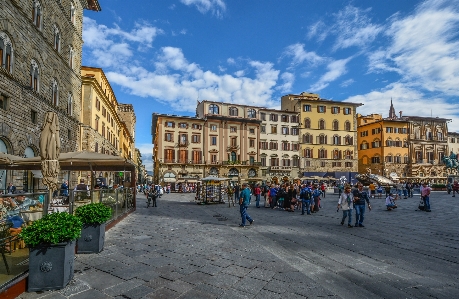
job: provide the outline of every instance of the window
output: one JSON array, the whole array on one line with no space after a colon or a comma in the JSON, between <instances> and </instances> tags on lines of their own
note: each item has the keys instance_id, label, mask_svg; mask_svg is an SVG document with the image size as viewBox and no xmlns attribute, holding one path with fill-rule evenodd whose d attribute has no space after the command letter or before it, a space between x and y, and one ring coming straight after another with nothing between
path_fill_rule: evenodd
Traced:
<instances>
[{"instance_id":1,"label":"window","mask_svg":"<svg viewBox=\"0 0 459 299\"><path fill-rule=\"evenodd\" d=\"M262 112L260 112L260 118L262 121L266 121L266 113Z\"/></svg>"},{"instance_id":2,"label":"window","mask_svg":"<svg viewBox=\"0 0 459 299\"><path fill-rule=\"evenodd\" d=\"M231 138L230 142L231 146L236 147L237 145L237 137L232 137L234 138Z\"/></svg>"},{"instance_id":3,"label":"window","mask_svg":"<svg viewBox=\"0 0 459 299\"><path fill-rule=\"evenodd\" d=\"M270 142L269 145L269 149L273 150L277 150L278 148L278 143L276 142Z\"/></svg>"},{"instance_id":4,"label":"window","mask_svg":"<svg viewBox=\"0 0 459 299\"><path fill-rule=\"evenodd\" d=\"M35 92L39 92L40 82L40 73L38 65L34 60L31 61L30 81L30 86Z\"/></svg>"},{"instance_id":5,"label":"window","mask_svg":"<svg viewBox=\"0 0 459 299\"><path fill-rule=\"evenodd\" d=\"M164 158L166 163L173 163L175 159L175 150L173 149L164 149Z\"/></svg>"},{"instance_id":6,"label":"window","mask_svg":"<svg viewBox=\"0 0 459 299\"><path fill-rule=\"evenodd\" d=\"M232 116L238 116L238 109L235 107L229 107L229 115Z\"/></svg>"},{"instance_id":7,"label":"window","mask_svg":"<svg viewBox=\"0 0 459 299\"><path fill-rule=\"evenodd\" d=\"M333 145L341 145L341 136L339 136L335 135L334 137L333 135Z\"/></svg>"},{"instance_id":8,"label":"window","mask_svg":"<svg viewBox=\"0 0 459 299\"><path fill-rule=\"evenodd\" d=\"M289 122L289 116L287 115L281 115L281 122Z\"/></svg>"},{"instance_id":9,"label":"window","mask_svg":"<svg viewBox=\"0 0 459 299\"><path fill-rule=\"evenodd\" d=\"M325 113L326 111L326 106L322 105L318 105L317 108L318 113Z\"/></svg>"},{"instance_id":10,"label":"window","mask_svg":"<svg viewBox=\"0 0 459 299\"><path fill-rule=\"evenodd\" d=\"M95 105L97 110L100 111L100 101L97 97L96 100L96 105Z\"/></svg>"},{"instance_id":11,"label":"window","mask_svg":"<svg viewBox=\"0 0 459 299\"><path fill-rule=\"evenodd\" d=\"M311 161L310 160L306 160L304 165L306 166L304 167L310 167L311 165Z\"/></svg>"},{"instance_id":12,"label":"window","mask_svg":"<svg viewBox=\"0 0 459 299\"><path fill-rule=\"evenodd\" d=\"M41 29L42 21L42 11L40 3L36 0L35 0L33 4L32 15L32 21L35 26L39 29Z\"/></svg>"},{"instance_id":13,"label":"window","mask_svg":"<svg viewBox=\"0 0 459 299\"><path fill-rule=\"evenodd\" d=\"M211 104L210 106L209 104L209 109L208 113L211 114L219 114L219 107L217 105L213 104Z\"/></svg>"},{"instance_id":14,"label":"window","mask_svg":"<svg viewBox=\"0 0 459 299\"><path fill-rule=\"evenodd\" d=\"M69 92L67 102L67 114L71 116L73 115L73 98L71 94Z\"/></svg>"},{"instance_id":15,"label":"window","mask_svg":"<svg viewBox=\"0 0 459 299\"><path fill-rule=\"evenodd\" d=\"M106 123L102 122L102 135L105 139L106 134L105 131L105 124Z\"/></svg>"},{"instance_id":16,"label":"window","mask_svg":"<svg viewBox=\"0 0 459 299\"><path fill-rule=\"evenodd\" d=\"M249 147L254 148L255 146L255 139L249 139Z\"/></svg>"},{"instance_id":17,"label":"window","mask_svg":"<svg viewBox=\"0 0 459 299\"><path fill-rule=\"evenodd\" d=\"M271 158L270 161L270 165L273 166L279 166L279 158Z\"/></svg>"},{"instance_id":18,"label":"window","mask_svg":"<svg viewBox=\"0 0 459 299\"><path fill-rule=\"evenodd\" d=\"M200 143L200 135L192 135L192 143Z\"/></svg>"},{"instance_id":19,"label":"window","mask_svg":"<svg viewBox=\"0 0 459 299\"><path fill-rule=\"evenodd\" d=\"M320 164L321 167L326 167L326 162L325 161L321 161Z\"/></svg>"},{"instance_id":20,"label":"window","mask_svg":"<svg viewBox=\"0 0 459 299\"><path fill-rule=\"evenodd\" d=\"M332 162L332 167L341 167L342 165L342 163L340 162Z\"/></svg>"},{"instance_id":21,"label":"window","mask_svg":"<svg viewBox=\"0 0 459 299\"><path fill-rule=\"evenodd\" d=\"M277 134L277 126L275 125L271 125L271 134Z\"/></svg>"},{"instance_id":22,"label":"window","mask_svg":"<svg viewBox=\"0 0 459 299\"><path fill-rule=\"evenodd\" d=\"M340 112L340 107L332 107L332 114L339 114Z\"/></svg>"},{"instance_id":23,"label":"window","mask_svg":"<svg viewBox=\"0 0 459 299\"><path fill-rule=\"evenodd\" d=\"M451 143L455 143L455 138L451 138L451 142L450 140Z\"/></svg>"},{"instance_id":24,"label":"window","mask_svg":"<svg viewBox=\"0 0 459 299\"><path fill-rule=\"evenodd\" d=\"M345 115L347 115L351 114L351 108L344 108L343 111Z\"/></svg>"},{"instance_id":25,"label":"window","mask_svg":"<svg viewBox=\"0 0 459 299\"><path fill-rule=\"evenodd\" d=\"M369 136L368 135L368 131L364 131L360 132L361 137Z\"/></svg>"},{"instance_id":26,"label":"window","mask_svg":"<svg viewBox=\"0 0 459 299\"><path fill-rule=\"evenodd\" d=\"M261 127L261 133L266 133L266 127L267 126L263 125Z\"/></svg>"},{"instance_id":27,"label":"window","mask_svg":"<svg viewBox=\"0 0 459 299\"><path fill-rule=\"evenodd\" d=\"M293 167L299 167L300 163L300 160L298 156L293 156L292 159L292 163Z\"/></svg>"},{"instance_id":28,"label":"window","mask_svg":"<svg viewBox=\"0 0 459 299\"><path fill-rule=\"evenodd\" d=\"M305 121L305 128L311 128L311 122L309 118L306 118Z\"/></svg>"},{"instance_id":29,"label":"window","mask_svg":"<svg viewBox=\"0 0 459 299\"><path fill-rule=\"evenodd\" d=\"M2 67L8 71L6 72L12 73L12 72L13 50L11 41L6 33L2 32L0 32L0 67Z\"/></svg>"},{"instance_id":30,"label":"window","mask_svg":"<svg viewBox=\"0 0 459 299\"><path fill-rule=\"evenodd\" d=\"M188 135L186 134L180 134L180 141L179 139L180 145L188 145Z\"/></svg>"},{"instance_id":31,"label":"window","mask_svg":"<svg viewBox=\"0 0 459 299\"><path fill-rule=\"evenodd\" d=\"M319 125L318 123L319 129L323 129L321 130L325 129L325 121L323 120L319 120Z\"/></svg>"},{"instance_id":32,"label":"window","mask_svg":"<svg viewBox=\"0 0 459 299\"><path fill-rule=\"evenodd\" d=\"M376 129L372 129L372 133L373 135L381 133L381 128L374 128Z\"/></svg>"},{"instance_id":33,"label":"window","mask_svg":"<svg viewBox=\"0 0 459 299\"><path fill-rule=\"evenodd\" d=\"M278 115L276 114L270 114L270 120L272 121L276 121L277 123L278 119Z\"/></svg>"},{"instance_id":34,"label":"window","mask_svg":"<svg viewBox=\"0 0 459 299\"><path fill-rule=\"evenodd\" d=\"M351 162L345 162L345 167L350 168L354 167L353 166L353 163Z\"/></svg>"},{"instance_id":35,"label":"window","mask_svg":"<svg viewBox=\"0 0 459 299\"><path fill-rule=\"evenodd\" d=\"M217 145L217 136L211 136L211 145Z\"/></svg>"},{"instance_id":36,"label":"window","mask_svg":"<svg viewBox=\"0 0 459 299\"><path fill-rule=\"evenodd\" d=\"M260 144L260 149L265 150L267 150L269 148L268 143L267 141L260 141L259 146Z\"/></svg>"},{"instance_id":37,"label":"window","mask_svg":"<svg viewBox=\"0 0 459 299\"><path fill-rule=\"evenodd\" d=\"M294 135L298 136L299 134L299 129L297 128L291 128L291 135Z\"/></svg>"},{"instance_id":38,"label":"window","mask_svg":"<svg viewBox=\"0 0 459 299\"><path fill-rule=\"evenodd\" d=\"M367 142L363 142L360 146L360 149L363 150L368 149L369 148L369 144Z\"/></svg>"},{"instance_id":39,"label":"window","mask_svg":"<svg viewBox=\"0 0 459 299\"><path fill-rule=\"evenodd\" d=\"M170 121L166 121L166 125L165 126L170 128L174 128L175 127L175 123Z\"/></svg>"},{"instance_id":40,"label":"window","mask_svg":"<svg viewBox=\"0 0 459 299\"><path fill-rule=\"evenodd\" d=\"M0 94L0 109L7 110L8 106L8 98L4 95Z\"/></svg>"},{"instance_id":41,"label":"window","mask_svg":"<svg viewBox=\"0 0 459 299\"><path fill-rule=\"evenodd\" d=\"M249 131L250 134L255 134L255 129L254 128L250 128Z\"/></svg>"},{"instance_id":42,"label":"window","mask_svg":"<svg viewBox=\"0 0 459 299\"><path fill-rule=\"evenodd\" d=\"M289 151L290 149L290 143L285 141L283 141L281 145L283 151Z\"/></svg>"},{"instance_id":43,"label":"window","mask_svg":"<svg viewBox=\"0 0 459 299\"><path fill-rule=\"evenodd\" d=\"M295 151L299 151L299 144L297 143L292 143L292 150Z\"/></svg>"},{"instance_id":44,"label":"window","mask_svg":"<svg viewBox=\"0 0 459 299\"><path fill-rule=\"evenodd\" d=\"M254 109L248 109L247 114L249 119L250 118L256 118L256 110Z\"/></svg>"},{"instance_id":45,"label":"window","mask_svg":"<svg viewBox=\"0 0 459 299\"><path fill-rule=\"evenodd\" d=\"M105 117L106 117L106 108L104 107L102 107L102 116Z\"/></svg>"},{"instance_id":46,"label":"window","mask_svg":"<svg viewBox=\"0 0 459 299\"><path fill-rule=\"evenodd\" d=\"M54 106L58 106L59 102L59 89L58 84L56 80L57 79L53 79L52 86L52 103Z\"/></svg>"},{"instance_id":47,"label":"window","mask_svg":"<svg viewBox=\"0 0 459 299\"><path fill-rule=\"evenodd\" d=\"M386 127L386 133L393 133L393 128L391 127Z\"/></svg>"},{"instance_id":48,"label":"window","mask_svg":"<svg viewBox=\"0 0 459 299\"><path fill-rule=\"evenodd\" d=\"M59 29L57 26L57 25L54 24L53 27L53 48L58 52L60 52L61 37Z\"/></svg>"},{"instance_id":49,"label":"window","mask_svg":"<svg viewBox=\"0 0 459 299\"><path fill-rule=\"evenodd\" d=\"M230 127L230 132L234 133L237 132L237 127L233 126Z\"/></svg>"},{"instance_id":50,"label":"window","mask_svg":"<svg viewBox=\"0 0 459 299\"><path fill-rule=\"evenodd\" d=\"M327 150L323 149L319 149L319 158L320 158L324 159L327 158Z\"/></svg>"},{"instance_id":51,"label":"window","mask_svg":"<svg viewBox=\"0 0 459 299\"><path fill-rule=\"evenodd\" d=\"M192 124L192 129L201 129L201 125L196 124Z\"/></svg>"},{"instance_id":52,"label":"window","mask_svg":"<svg viewBox=\"0 0 459 299\"><path fill-rule=\"evenodd\" d=\"M347 131L351 131L351 123L348 121L346 121L345 124L345 130ZM368 135L368 131L366 131L367 133Z\"/></svg>"},{"instance_id":53,"label":"window","mask_svg":"<svg viewBox=\"0 0 459 299\"><path fill-rule=\"evenodd\" d=\"M261 164L261 166L264 166L265 168L266 164L266 157L262 157L260 158Z\"/></svg>"},{"instance_id":54,"label":"window","mask_svg":"<svg viewBox=\"0 0 459 299\"><path fill-rule=\"evenodd\" d=\"M303 111L306 112L310 112L311 110L311 105L303 105Z\"/></svg>"},{"instance_id":55,"label":"window","mask_svg":"<svg viewBox=\"0 0 459 299\"><path fill-rule=\"evenodd\" d=\"M282 127L282 134L284 135L288 135L289 133L289 128L287 127Z\"/></svg>"},{"instance_id":56,"label":"window","mask_svg":"<svg viewBox=\"0 0 459 299\"><path fill-rule=\"evenodd\" d=\"M307 158L313 158L313 153L312 149L307 149L309 148L305 149L304 150L304 157Z\"/></svg>"},{"instance_id":57,"label":"window","mask_svg":"<svg viewBox=\"0 0 459 299\"><path fill-rule=\"evenodd\" d=\"M216 164L217 162L217 155L216 154L212 154L211 157L211 162L212 164Z\"/></svg>"},{"instance_id":58,"label":"window","mask_svg":"<svg viewBox=\"0 0 459 299\"><path fill-rule=\"evenodd\" d=\"M165 141L169 142L173 142L174 141L173 139L173 135L174 137L173 133L171 133L167 132L169 133L165 133Z\"/></svg>"},{"instance_id":59,"label":"window","mask_svg":"<svg viewBox=\"0 0 459 299\"><path fill-rule=\"evenodd\" d=\"M96 116L94 124L94 128L96 132L97 131L98 133L99 127L99 118L100 117Z\"/></svg>"},{"instance_id":60,"label":"window","mask_svg":"<svg viewBox=\"0 0 459 299\"><path fill-rule=\"evenodd\" d=\"M349 160L353 158L353 152L349 150L346 150L344 153L345 159Z\"/></svg>"},{"instance_id":61,"label":"window","mask_svg":"<svg viewBox=\"0 0 459 299\"><path fill-rule=\"evenodd\" d=\"M342 152L338 150L333 150L333 159L341 159L342 157Z\"/></svg>"},{"instance_id":62,"label":"window","mask_svg":"<svg viewBox=\"0 0 459 299\"><path fill-rule=\"evenodd\" d=\"M319 135L321 136L317 136L318 142L318 144L327 144L327 136L325 135Z\"/></svg>"},{"instance_id":63,"label":"window","mask_svg":"<svg viewBox=\"0 0 459 299\"><path fill-rule=\"evenodd\" d=\"M299 116L297 115L292 115L290 118L290 122L293 123L299 123Z\"/></svg>"},{"instance_id":64,"label":"window","mask_svg":"<svg viewBox=\"0 0 459 299\"><path fill-rule=\"evenodd\" d=\"M385 157L385 162L390 163L394 162L393 161L393 156L391 155L389 155Z\"/></svg>"},{"instance_id":65,"label":"window","mask_svg":"<svg viewBox=\"0 0 459 299\"><path fill-rule=\"evenodd\" d=\"M380 163L380 157L378 156L373 157L371 159L371 163Z\"/></svg>"},{"instance_id":66,"label":"window","mask_svg":"<svg viewBox=\"0 0 459 299\"><path fill-rule=\"evenodd\" d=\"M344 144L347 145L353 145L353 137L350 136L346 136L344 139Z\"/></svg>"},{"instance_id":67,"label":"window","mask_svg":"<svg viewBox=\"0 0 459 299\"><path fill-rule=\"evenodd\" d=\"M31 110L31 122L35 124L37 123L37 111Z\"/></svg>"},{"instance_id":68,"label":"window","mask_svg":"<svg viewBox=\"0 0 459 299\"><path fill-rule=\"evenodd\" d=\"M334 120L332 126L334 131L335 130L339 130L339 122L336 120Z\"/></svg>"},{"instance_id":69,"label":"window","mask_svg":"<svg viewBox=\"0 0 459 299\"><path fill-rule=\"evenodd\" d=\"M313 136L307 133L303 135L303 143L313 143Z\"/></svg>"},{"instance_id":70,"label":"window","mask_svg":"<svg viewBox=\"0 0 459 299\"><path fill-rule=\"evenodd\" d=\"M375 140L377 141L373 141L372 144L372 148L379 148L381 145L379 140Z\"/></svg>"},{"instance_id":71,"label":"window","mask_svg":"<svg viewBox=\"0 0 459 299\"><path fill-rule=\"evenodd\" d=\"M71 3L70 10L70 19L73 25L75 25L75 8L73 3Z\"/></svg>"}]
</instances>

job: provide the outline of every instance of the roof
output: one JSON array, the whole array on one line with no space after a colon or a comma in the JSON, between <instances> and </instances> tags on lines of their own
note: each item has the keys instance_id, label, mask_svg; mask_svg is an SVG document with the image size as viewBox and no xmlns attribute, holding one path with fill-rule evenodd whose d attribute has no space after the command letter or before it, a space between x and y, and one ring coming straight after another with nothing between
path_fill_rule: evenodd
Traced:
<instances>
[{"instance_id":1,"label":"roof","mask_svg":"<svg viewBox=\"0 0 459 299\"><path fill-rule=\"evenodd\" d=\"M84 5L84 8L94 11L101 11L101 7L98 0L85 0L86 5Z\"/></svg>"}]
</instances>

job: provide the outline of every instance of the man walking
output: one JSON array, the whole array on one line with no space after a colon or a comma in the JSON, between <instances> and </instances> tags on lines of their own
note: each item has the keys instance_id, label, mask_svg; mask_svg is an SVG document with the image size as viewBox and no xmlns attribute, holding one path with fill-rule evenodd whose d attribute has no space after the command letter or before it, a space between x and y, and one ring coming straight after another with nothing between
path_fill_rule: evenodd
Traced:
<instances>
[{"instance_id":1,"label":"man walking","mask_svg":"<svg viewBox=\"0 0 459 299\"><path fill-rule=\"evenodd\" d=\"M341 225L344 225L344 222L348 216L348 227L351 228L353 227L351 223L352 223L352 216L353 202L354 200L353 195L351 192L351 188L350 186L346 186L344 190L344 191L339 198L337 209L338 212L340 207L342 208L343 214L341 222Z\"/></svg>"},{"instance_id":2,"label":"man walking","mask_svg":"<svg viewBox=\"0 0 459 299\"><path fill-rule=\"evenodd\" d=\"M256 198L256 208L260 208L259 204L260 202L261 194L261 190L259 186L259 184L257 184L254 189L254 194Z\"/></svg>"},{"instance_id":3,"label":"man walking","mask_svg":"<svg viewBox=\"0 0 459 299\"><path fill-rule=\"evenodd\" d=\"M430 197L431 189L427 184L426 182L423 182L421 190L421 196L424 202L425 211L427 212L431 212L430 207Z\"/></svg>"},{"instance_id":4,"label":"man walking","mask_svg":"<svg viewBox=\"0 0 459 299\"><path fill-rule=\"evenodd\" d=\"M242 187L243 189L240 194L239 198L240 210L242 221L240 225L239 226L241 227L245 227L246 220L248 220L250 224L250 226L253 222L253 220L247 212L247 209L250 203L251 194L249 189L247 183L243 183Z\"/></svg>"},{"instance_id":5,"label":"man walking","mask_svg":"<svg viewBox=\"0 0 459 299\"><path fill-rule=\"evenodd\" d=\"M363 223L365 210L365 201L368 205L368 207L371 212L371 206L369 201L368 194L367 192L363 190L363 185L362 183L358 183L358 189L357 189L353 191L354 201L354 206L356 213L356 218L355 227L364 227Z\"/></svg>"},{"instance_id":6,"label":"man walking","mask_svg":"<svg viewBox=\"0 0 459 299\"><path fill-rule=\"evenodd\" d=\"M306 210L308 215L311 215L310 207L312 195L312 190L304 184L301 186L300 195L300 199L302 202L302 211L301 215L304 215L305 213L305 208Z\"/></svg>"}]
</instances>

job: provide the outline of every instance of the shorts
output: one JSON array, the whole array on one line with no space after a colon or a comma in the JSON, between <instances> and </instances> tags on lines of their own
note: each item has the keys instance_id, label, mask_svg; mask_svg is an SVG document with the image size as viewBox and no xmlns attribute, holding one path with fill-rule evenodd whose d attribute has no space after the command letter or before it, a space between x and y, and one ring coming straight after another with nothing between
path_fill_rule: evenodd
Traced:
<instances>
[{"instance_id":1,"label":"shorts","mask_svg":"<svg viewBox=\"0 0 459 299\"><path fill-rule=\"evenodd\" d=\"M376 190L371 190L371 194L375 194L376 192Z\"/></svg>"}]
</instances>

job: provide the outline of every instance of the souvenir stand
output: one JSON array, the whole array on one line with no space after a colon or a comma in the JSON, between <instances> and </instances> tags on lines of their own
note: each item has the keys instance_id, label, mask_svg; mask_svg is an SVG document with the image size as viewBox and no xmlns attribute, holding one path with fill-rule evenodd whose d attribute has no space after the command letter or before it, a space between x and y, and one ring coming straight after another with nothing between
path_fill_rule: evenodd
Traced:
<instances>
[{"instance_id":1,"label":"souvenir stand","mask_svg":"<svg viewBox=\"0 0 459 299\"><path fill-rule=\"evenodd\" d=\"M226 193L227 181L229 181L229 178L221 178L214 176L209 176L201 179L200 187L197 193L196 200L198 200L198 204L220 203L224 203L223 197Z\"/></svg>"}]
</instances>

